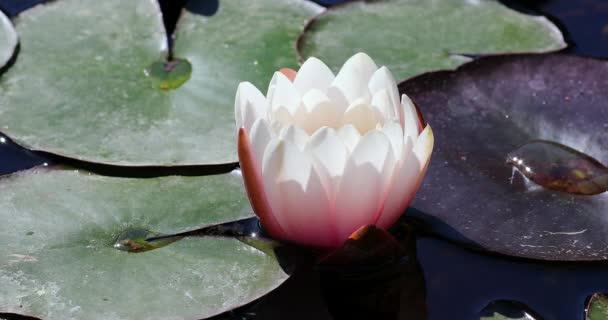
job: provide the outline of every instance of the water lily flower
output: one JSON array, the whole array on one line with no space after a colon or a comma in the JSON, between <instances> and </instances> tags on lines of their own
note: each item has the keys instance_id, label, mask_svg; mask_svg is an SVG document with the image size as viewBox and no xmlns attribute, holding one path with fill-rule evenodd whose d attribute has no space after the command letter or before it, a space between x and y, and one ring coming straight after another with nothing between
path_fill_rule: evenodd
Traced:
<instances>
[{"instance_id":1,"label":"water lily flower","mask_svg":"<svg viewBox=\"0 0 608 320\"><path fill-rule=\"evenodd\" d=\"M386 229L396 222L412 200L420 185L428 164L433 146L433 134L430 126L425 125L412 101L405 95L399 96L395 79L386 67L378 68L372 59L364 53L359 53L348 59L336 76L319 58L308 58L297 73L275 72L265 96L250 82L240 82L235 99L235 112L238 135L238 153L246 189L253 208L266 231L277 238L311 246L334 248L340 246L350 234L362 226L372 224Z\"/></svg>"}]
</instances>

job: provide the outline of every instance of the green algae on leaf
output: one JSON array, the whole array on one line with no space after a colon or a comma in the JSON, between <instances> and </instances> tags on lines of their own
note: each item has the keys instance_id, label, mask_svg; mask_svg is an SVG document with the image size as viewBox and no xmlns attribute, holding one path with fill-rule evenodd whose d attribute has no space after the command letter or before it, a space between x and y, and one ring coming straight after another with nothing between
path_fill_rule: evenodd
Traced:
<instances>
[{"instance_id":1,"label":"green algae on leaf","mask_svg":"<svg viewBox=\"0 0 608 320\"><path fill-rule=\"evenodd\" d=\"M424 72L442 69L452 69L472 59L463 54L487 54L529 52L543 52L559 50L566 46L562 35L556 26L544 17L531 16L516 12L493 0L474 1L464 0L389 0L385 1L357 1L330 9L312 20L300 38L298 48L302 58L314 56L326 62L332 69L337 70L346 58L359 51L363 51L371 55L379 65L386 65L395 75L396 79L404 79Z\"/></svg>"},{"instance_id":2,"label":"green algae on leaf","mask_svg":"<svg viewBox=\"0 0 608 320\"><path fill-rule=\"evenodd\" d=\"M17 34L11 22L7 16L0 10L0 69L6 65L13 55L18 43L18 39Z\"/></svg>"},{"instance_id":3,"label":"green algae on leaf","mask_svg":"<svg viewBox=\"0 0 608 320\"><path fill-rule=\"evenodd\" d=\"M50 320L57 319L196 319L205 318L247 303L274 289L288 277L274 257L232 238L210 236L185 238L145 252L132 253L114 249L115 241L129 229L131 239L142 240L141 229L147 233L173 234L196 228L251 217L251 209L242 185L241 177L237 173L200 177L169 177L142 179L105 177L77 171L37 168L0 178L0 307L0 312L24 314Z\"/></svg>"},{"instance_id":4,"label":"green algae on leaf","mask_svg":"<svg viewBox=\"0 0 608 320\"><path fill-rule=\"evenodd\" d=\"M223 164L236 162L236 129L234 123L234 96L239 81L251 81L260 87L268 82L274 71L286 66L295 67L297 62L293 46L307 19L320 12L322 8L302 0L234 0L223 2L217 13L210 17L184 12L175 33L173 55L191 63L191 74L185 70L169 81L157 73L158 64L164 67L168 51L165 32L157 0L59 0L36 6L20 14L16 20L16 28L20 36L21 44L18 60L0 79L0 130L22 146L91 162L130 166L166 166ZM169 62L175 71L190 67L184 63ZM152 79L144 74L145 69L155 75Z\"/></svg>"},{"instance_id":5,"label":"green algae on leaf","mask_svg":"<svg viewBox=\"0 0 608 320\"><path fill-rule=\"evenodd\" d=\"M190 79L192 71L192 66L189 61L177 58L170 61L160 61L154 62L144 70L144 74L150 79L153 87L162 90L170 90L179 88L183 84Z\"/></svg>"}]
</instances>

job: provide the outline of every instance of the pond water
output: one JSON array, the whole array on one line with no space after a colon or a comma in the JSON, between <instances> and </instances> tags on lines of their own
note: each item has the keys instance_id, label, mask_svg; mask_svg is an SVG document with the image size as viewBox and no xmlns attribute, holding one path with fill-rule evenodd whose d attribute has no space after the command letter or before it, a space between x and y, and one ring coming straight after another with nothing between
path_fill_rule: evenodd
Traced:
<instances>
[{"instance_id":1,"label":"pond water","mask_svg":"<svg viewBox=\"0 0 608 320\"><path fill-rule=\"evenodd\" d=\"M599 263L552 263L518 259L472 251L444 240L422 235L416 241L418 258L424 278L428 319L479 319L479 312L494 300L514 300L524 303L545 319L570 320L584 319L585 300L594 292L608 292L608 265ZM544 0L505 0L504 3L517 10L547 15L562 28L571 47L565 51L586 56L608 57L608 3L604 0ZM327 305L334 299L324 299L323 290L319 284L320 273L310 268L301 269L281 287L259 301L240 310L219 316L216 319L332 319L329 309L335 310L335 306ZM45 155L31 152L14 145L8 138L0 135L0 175L6 174L38 165L60 161ZM11 16L42 1L38 0L0 0L0 8ZM160 1L168 14L165 21L169 26L175 22L176 14L185 1ZM210 16L217 9L218 1L207 1L203 6L191 6L190 9ZM324 0L325 4L343 2Z\"/></svg>"}]
</instances>

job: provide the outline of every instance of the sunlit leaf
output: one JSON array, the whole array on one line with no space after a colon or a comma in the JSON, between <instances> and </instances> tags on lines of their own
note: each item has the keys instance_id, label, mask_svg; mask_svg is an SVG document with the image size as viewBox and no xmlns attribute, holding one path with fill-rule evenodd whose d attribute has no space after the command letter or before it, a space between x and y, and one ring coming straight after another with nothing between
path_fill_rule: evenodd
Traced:
<instances>
[{"instance_id":1,"label":"sunlit leaf","mask_svg":"<svg viewBox=\"0 0 608 320\"><path fill-rule=\"evenodd\" d=\"M175 58L187 60L180 64L164 63L167 55L166 37L157 0L104 0L58 0L26 10L17 18L16 27L21 39L21 49L17 62L0 80L0 130L23 146L93 162L138 166L159 165L213 164L236 162L236 129L234 123L234 96L239 81L250 81L263 88L274 72L282 67L296 67L294 43L306 20L321 10L317 5L300 0L234 0L223 2L217 13L211 17L185 12L181 18L175 37ZM163 71L173 72L169 78Z\"/></svg>"},{"instance_id":2,"label":"sunlit leaf","mask_svg":"<svg viewBox=\"0 0 608 320\"><path fill-rule=\"evenodd\" d=\"M17 45L18 41L17 35L15 30L11 22L8 18L4 13L0 11L0 69L10 60L13 55Z\"/></svg>"},{"instance_id":3,"label":"sunlit leaf","mask_svg":"<svg viewBox=\"0 0 608 320\"><path fill-rule=\"evenodd\" d=\"M247 303L274 289L288 277L272 254L268 254L233 238L207 237L188 237L137 253L120 250L113 245L128 238L139 243L143 238L135 230L146 230L147 235L170 234L204 226L249 217L251 211L238 173L201 177L170 177L142 179L103 177L72 170L33 169L0 178L0 311L36 316L45 319L201 319Z\"/></svg>"},{"instance_id":4,"label":"sunlit leaf","mask_svg":"<svg viewBox=\"0 0 608 320\"><path fill-rule=\"evenodd\" d=\"M556 26L543 17L525 15L509 9L498 2L491 0L476 1L464 0L390 0L386 1L358 1L333 8L313 20L302 35L299 42L299 51L303 57L315 56L321 59L336 71L346 58L359 51L363 51L371 55L379 65L386 65L394 73L396 78L402 79L432 70L454 68L470 60L465 54L488 54L522 52L542 52L558 50L565 47L563 36Z\"/></svg>"}]
</instances>

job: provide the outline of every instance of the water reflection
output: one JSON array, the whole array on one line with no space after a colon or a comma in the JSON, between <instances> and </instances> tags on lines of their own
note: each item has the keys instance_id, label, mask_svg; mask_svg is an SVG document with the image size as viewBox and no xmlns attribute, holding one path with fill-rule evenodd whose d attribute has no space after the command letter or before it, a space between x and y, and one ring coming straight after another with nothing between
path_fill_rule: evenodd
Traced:
<instances>
[{"instance_id":1,"label":"water reflection","mask_svg":"<svg viewBox=\"0 0 608 320\"><path fill-rule=\"evenodd\" d=\"M507 163L511 165L523 175L540 186L550 189L574 194L593 195L605 192L608 188L608 168L595 159L570 147L554 142L541 140L537 140L522 145L507 155Z\"/></svg>"},{"instance_id":2,"label":"water reflection","mask_svg":"<svg viewBox=\"0 0 608 320\"><path fill-rule=\"evenodd\" d=\"M470 251L444 241L432 238L420 238L417 242L418 256L426 280L427 298L430 320L461 319L478 319L478 314L489 302L503 299L520 301L534 310L545 319L564 320L583 320L586 299L593 293L604 291L608 288L608 269L605 264L565 263L545 263L522 260L516 260L495 256L491 256Z\"/></svg>"}]
</instances>

